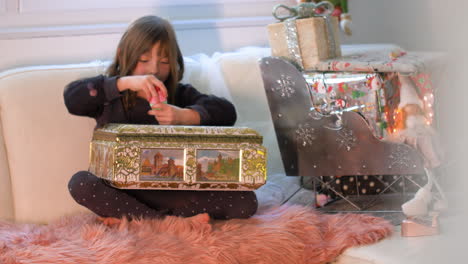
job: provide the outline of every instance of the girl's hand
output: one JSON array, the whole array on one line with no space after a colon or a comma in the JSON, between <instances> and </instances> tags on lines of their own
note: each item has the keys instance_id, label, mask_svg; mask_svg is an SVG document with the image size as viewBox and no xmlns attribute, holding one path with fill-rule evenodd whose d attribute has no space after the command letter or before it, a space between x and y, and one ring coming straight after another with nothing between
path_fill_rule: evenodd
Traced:
<instances>
[{"instance_id":1,"label":"girl's hand","mask_svg":"<svg viewBox=\"0 0 468 264\"><path fill-rule=\"evenodd\" d=\"M176 106L168 104L162 103L157 104L153 105L153 109L147 112L149 115L153 115L159 123L161 125L200 125L200 117L199 113L192 109L180 108Z\"/></svg>"},{"instance_id":2,"label":"girl's hand","mask_svg":"<svg viewBox=\"0 0 468 264\"><path fill-rule=\"evenodd\" d=\"M117 80L117 86L118 90L122 92L122 91L129 90L137 92L138 96L143 98L149 102L151 98L155 97L159 98L158 92L156 86L162 92L164 97L167 97L167 89L163 83L153 75L134 75L130 76L126 76L122 77Z\"/></svg>"}]
</instances>

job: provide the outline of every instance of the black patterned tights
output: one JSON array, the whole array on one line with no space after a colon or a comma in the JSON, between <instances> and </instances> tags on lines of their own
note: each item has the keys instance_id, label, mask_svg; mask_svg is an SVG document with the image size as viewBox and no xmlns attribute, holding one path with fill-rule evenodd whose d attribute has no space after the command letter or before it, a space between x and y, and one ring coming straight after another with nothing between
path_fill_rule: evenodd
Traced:
<instances>
[{"instance_id":1,"label":"black patterned tights","mask_svg":"<svg viewBox=\"0 0 468 264\"><path fill-rule=\"evenodd\" d=\"M202 213L208 213L212 218L219 219L247 218L253 215L257 209L257 201L255 193L251 191L210 191L160 190L141 190L119 189L112 187L103 180L99 178L87 171L80 171L74 175L70 180L68 186L71 196L81 205L86 207L98 215L104 217L111 217L120 218L125 216L130 219L137 217L153 218L171 215L187 217Z\"/></svg>"}]
</instances>

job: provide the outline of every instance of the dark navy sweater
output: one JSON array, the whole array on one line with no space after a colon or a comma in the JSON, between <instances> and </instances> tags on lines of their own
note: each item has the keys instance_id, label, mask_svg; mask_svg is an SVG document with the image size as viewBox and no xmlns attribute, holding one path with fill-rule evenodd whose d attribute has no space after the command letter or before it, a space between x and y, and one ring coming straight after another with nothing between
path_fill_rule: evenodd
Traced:
<instances>
[{"instance_id":1,"label":"dark navy sweater","mask_svg":"<svg viewBox=\"0 0 468 264\"><path fill-rule=\"evenodd\" d=\"M155 117L147 113L151 108L148 102L144 98L137 97L135 106L126 112L124 110L121 98L124 93L117 90L117 77L107 77L99 74L99 76L77 80L67 85L64 91L64 99L66 107L71 114L95 118L97 123L97 128L109 123L148 124L159 124ZM233 126L237 117L234 105L225 99L211 95L202 94L192 86L188 84L179 84L175 93L175 105L182 108L188 108L197 111L200 115L201 125L210 126Z\"/></svg>"}]
</instances>

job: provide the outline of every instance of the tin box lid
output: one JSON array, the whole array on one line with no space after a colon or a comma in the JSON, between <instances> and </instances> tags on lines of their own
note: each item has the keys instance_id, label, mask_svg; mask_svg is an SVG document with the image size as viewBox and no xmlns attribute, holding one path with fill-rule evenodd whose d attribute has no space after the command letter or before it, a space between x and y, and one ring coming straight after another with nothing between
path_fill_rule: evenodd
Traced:
<instances>
[{"instance_id":1,"label":"tin box lid","mask_svg":"<svg viewBox=\"0 0 468 264\"><path fill-rule=\"evenodd\" d=\"M95 130L93 135L93 139L106 139L119 138L123 139L127 137L150 137L154 138L165 137L172 137L187 138L194 137L215 138L244 138L257 143L261 144L263 137L253 129L245 127L232 127L210 126L174 126L152 125L117 124L108 124L103 127Z\"/></svg>"}]
</instances>

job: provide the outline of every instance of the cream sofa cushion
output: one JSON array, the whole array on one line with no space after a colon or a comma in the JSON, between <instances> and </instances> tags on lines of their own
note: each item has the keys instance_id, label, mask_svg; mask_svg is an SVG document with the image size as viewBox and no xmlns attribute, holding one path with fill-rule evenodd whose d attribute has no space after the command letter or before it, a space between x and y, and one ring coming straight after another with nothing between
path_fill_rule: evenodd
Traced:
<instances>
[{"instance_id":1,"label":"cream sofa cushion","mask_svg":"<svg viewBox=\"0 0 468 264\"><path fill-rule=\"evenodd\" d=\"M3 129L1 123L0 119L0 219L14 220L13 199L11 189L11 183L9 171L9 167L6 153L5 146L3 139Z\"/></svg>"},{"instance_id":2,"label":"cream sofa cushion","mask_svg":"<svg viewBox=\"0 0 468 264\"><path fill-rule=\"evenodd\" d=\"M0 76L0 113L3 129L3 135L10 174L13 208L16 221L25 222L47 222L65 214L83 210L70 196L66 187L70 177L76 172L87 168L88 164L89 143L95 122L91 119L70 115L64 106L63 97L64 86L72 80L95 74L96 70L88 65L69 65L58 67L33 67L6 72Z\"/></svg>"}]
</instances>

